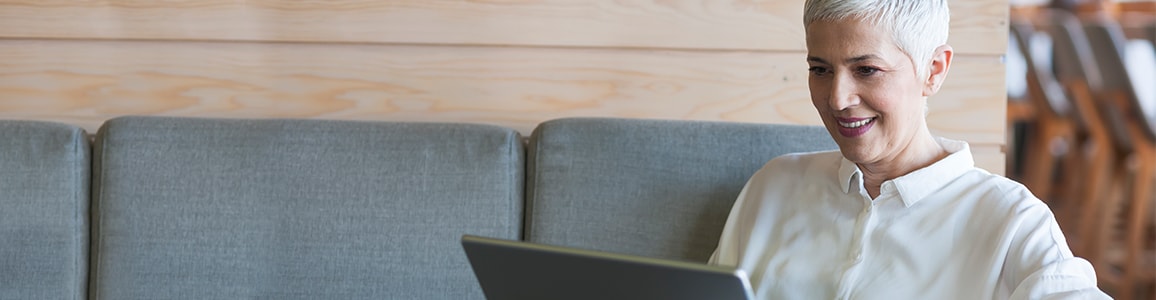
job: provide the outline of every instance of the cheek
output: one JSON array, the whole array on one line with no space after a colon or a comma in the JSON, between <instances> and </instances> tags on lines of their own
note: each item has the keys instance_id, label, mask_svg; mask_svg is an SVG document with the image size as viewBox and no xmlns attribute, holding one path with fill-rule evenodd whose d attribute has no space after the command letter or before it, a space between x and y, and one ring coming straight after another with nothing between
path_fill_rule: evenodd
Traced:
<instances>
[{"instance_id":1,"label":"cheek","mask_svg":"<svg viewBox=\"0 0 1156 300\"><path fill-rule=\"evenodd\" d=\"M816 108L821 110L827 107L825 103L828 96L827 93L830 89L825 85L824 81L813 78L810 78L808 82L809 94L813 104Z\"/></svg>"},{"instance_id":2,"label":"cheek","mask_svg":"<svg viewBox=\"0 0 1156 300\"><path fill-rule=\"evenodd\" d=\"M912 89L911 85L897 84L888 84L872 89L871 97L872 101L871 106L878 111L892 115L893 118L901 116L913 115L916 111L921 117L923 112L921 90Z\"/></svg>"}]
</instances>

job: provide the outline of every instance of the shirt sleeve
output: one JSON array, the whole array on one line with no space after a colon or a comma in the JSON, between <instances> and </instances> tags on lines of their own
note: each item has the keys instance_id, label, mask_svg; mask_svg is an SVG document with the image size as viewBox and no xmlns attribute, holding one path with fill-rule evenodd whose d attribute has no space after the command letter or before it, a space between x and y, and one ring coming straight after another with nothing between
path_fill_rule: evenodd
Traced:
<instances>
[{"instance_id":1,"label":"shirt sleeve","mask_svg":"<svg viewBox=\"0 0 1156 300\"><path fill-rule=\"evenodd\" d=\"M1010 299L1112 299L1098 289L1096 275L1092 266L1088 261L1072 255L1054 217L1044 204L1038 203L1020 213L1023 218L1015 230L1012 246L1005 262L1003 278L1013 290Z\"/></svg>"},{"instance_id":2,"label":"shirt sleeve","mask_svg":"<svg viewBox=\"0 0 1156 300\"><path fill-rule=\"evenodd\" d=\"M1010 298L1014 300L1028 299L1112 299L1097 288L1095 274L1090 263L1082 258L1070 257L1050 264L1026 277L1016 288Z\"/></svg>"}]
</instances>

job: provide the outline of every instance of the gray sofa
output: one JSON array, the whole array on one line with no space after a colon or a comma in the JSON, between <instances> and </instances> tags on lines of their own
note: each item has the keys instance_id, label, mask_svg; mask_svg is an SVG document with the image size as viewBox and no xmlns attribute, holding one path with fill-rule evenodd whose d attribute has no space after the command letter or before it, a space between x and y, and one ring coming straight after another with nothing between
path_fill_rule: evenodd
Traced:
<instances>
[{"instance_id":1,"label":"gray sofa","mask_svg":"<svg viewBox=\"0 0 1156 300\"><path fill-rule=\"evenodd\" d=\"M624 119L562 119L542 123L527 140L511 129L476 124L404 123L308 120L240 120L152 117L124 117L107 121L91 141L80 128L43 122L0 121L0 299L480 299L484 298L458 242L463 233L704 263L714 247L730 206L747 178L772 157L791 152L835 149L822 127Z\"/></svg>"}]
</instances>

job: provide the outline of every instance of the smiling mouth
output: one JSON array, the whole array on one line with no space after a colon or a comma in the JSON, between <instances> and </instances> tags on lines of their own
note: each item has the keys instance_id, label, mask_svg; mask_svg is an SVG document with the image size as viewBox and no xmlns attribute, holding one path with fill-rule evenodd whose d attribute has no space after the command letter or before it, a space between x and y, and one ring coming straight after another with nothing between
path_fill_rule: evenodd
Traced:
<instances>
[{"instance_id":1,"label":"smiling mouth","mask_svg":"<svg viewBox=\"0 0 1156 300\"><path fill-rule=\"evenodd\" d=\"M870 118L859 119L855 118L838 118L837 123L839 124L838 131L840 135L849 138L854 138L859 137L867 133L872 128L877 117Z\"/></svg>"},{"instance_id":2,"label":"smiling mouth","mask_svg":"<svg viewBox=\"0 0 1156 300\"><path fill-rule=\"evenodd\" d=\"M866 125L871 122L875 120L875 118L867 118L869 119L864 119L857 121L847 122L839 121L838 123L841 127L848 128L858 128Z\"/></svg>"}]
</instances>

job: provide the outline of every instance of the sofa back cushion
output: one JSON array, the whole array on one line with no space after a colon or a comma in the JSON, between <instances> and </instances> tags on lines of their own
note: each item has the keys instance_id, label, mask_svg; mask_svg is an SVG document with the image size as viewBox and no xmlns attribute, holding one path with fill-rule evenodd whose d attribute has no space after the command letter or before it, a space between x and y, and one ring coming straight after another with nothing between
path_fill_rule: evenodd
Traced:
<instances>
[{"instance_id":1,"label":"sofa back cushion","mask_svg":"<svg viewBox=\"0 0 1156 300\"><path fill-rule=\"evenodd\" d=\"M89 232L88 221L90 157L90 146L84 130L76 127L53 123L26 121L0 121L0 299L85 299L86 289Z\"/></svg>"},{"instance_id":2,"label":"sofa back cushion","mask_svg":"<svg viewBox=\"0 0 1156 300\"><path fill-rule=\"evenodd\" d=\"M835 149L836 145L822 127L683 121L612 119L561 119L541 124L532 135L528 152L528 172L526 241L678 260L706 262L716 246L730 208L748 178L771 158L787 153Z\"/></svg>"},{"instance_id":3,"label":"sofa back cushion","mask_svg":"<svg viewBox=\"0 0 1156 300\"><path fill-rule=\"evenodd\" d=\"M93 294L99 299L221 299L244 298L281 299L482 299L482 294L459 243L462 234L518 239L522 220L523 148L518 133L509 129L480 125L416 123L386 123L308 120L231 120L142 117L127 117L108 121L97 135L94 192Z\"/></svg>"}]
</instances>

